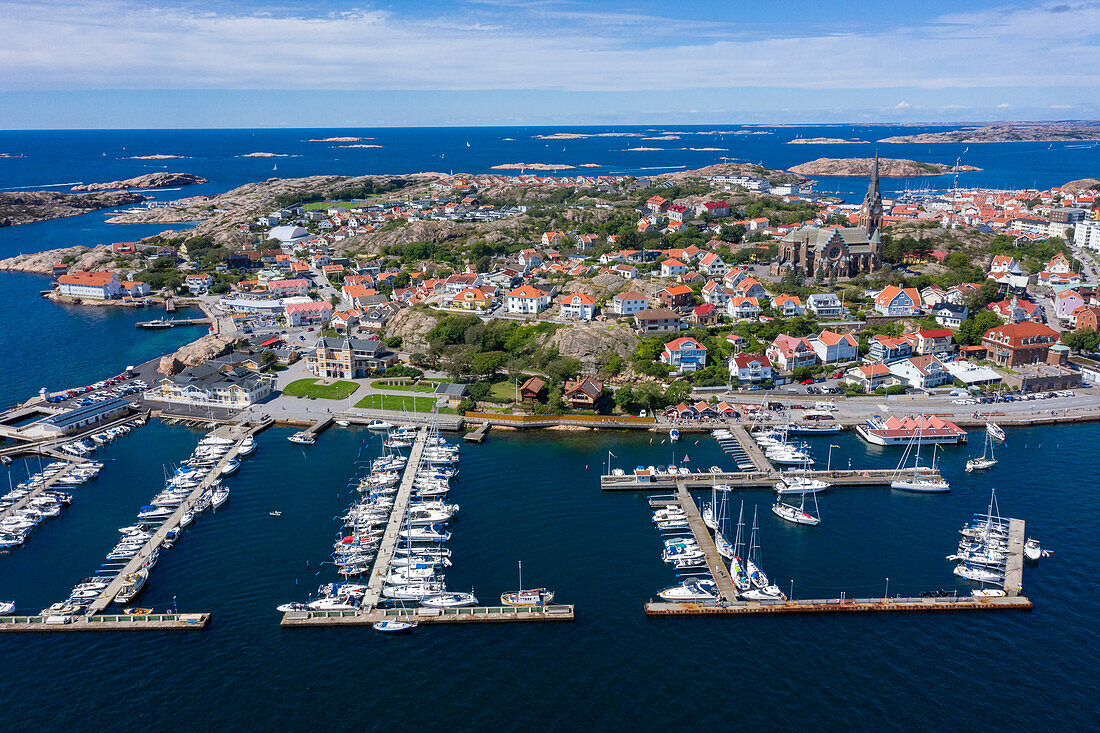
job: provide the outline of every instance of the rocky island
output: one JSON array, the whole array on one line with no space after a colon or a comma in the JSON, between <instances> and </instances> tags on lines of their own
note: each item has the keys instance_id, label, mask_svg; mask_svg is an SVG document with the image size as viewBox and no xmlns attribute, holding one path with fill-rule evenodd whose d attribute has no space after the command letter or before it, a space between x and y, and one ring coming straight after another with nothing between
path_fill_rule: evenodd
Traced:
<instances>
[{"instance_id":1,"label":"rocky island","mask_svg":"<svg viewBox=\"0 0 1100 733\"><path fill-rule=\"evenodd\" d=\"M138 188L172 188L181 186L208 183L207 179L191 174L160 172L156 172L128 179L102 183L81 184L72 187L72 191L77 192L100 191L114 191Z\"/></svg>"},{"instance_id":2,"label":"rocky island","mask_svg":"<svg viewBox=\"0 0 1100 733\"><path fill-rule=\"evenodd\" d=\"M789 168L791 172L809 176L870 176L874 158L820 158ZM879 176L889 178L902 178L941 175L953 172L956 166L939 163L928 163L905 159L880 158L879 163ZM957 170L965 172L978 171L982 169L972 166L959 165Z\"/></svg>"},{"instance_id":3,"label":"rocky island","mask_svg":"<svg viewBox=\"0 0 1100 733\"><path fill-rule=\"evenodd\" d=\"M812 138L797 138L787 141L787 144L859 144L867 142L859 139L847 139L828 137L814 137Z\"/></svg>"},{"instance_id":4,"label":"rocky island","mask_svg":"<svg viewBox=\"0 0 1100 733\"><path fill-rule=\"evenodd\" d=\"M1066 123L1002 123L976 127L970 127L942 132L888 137L878 141L884 143L984 143L1072 141L1100 140L1100 122L1068 122Z\"/></svg>"},{"instance_id":5,"label":"rocky island","mask_svg":"<svg viewBox=\"0 0 1100 733\"><path fill-rule=\"evenodd\" d=\"M0 226L10 226L78 215L100 209L136 203L146 200L145 196L127 191L86 194L76 194L46 191L34 192L0 192Z\"/></svg>"}]
</instances>

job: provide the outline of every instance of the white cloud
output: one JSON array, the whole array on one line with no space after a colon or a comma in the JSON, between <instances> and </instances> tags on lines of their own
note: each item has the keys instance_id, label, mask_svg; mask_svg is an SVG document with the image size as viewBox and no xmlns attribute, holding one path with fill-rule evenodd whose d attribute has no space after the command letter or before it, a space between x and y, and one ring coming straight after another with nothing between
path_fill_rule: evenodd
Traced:
<instances>
[{"instance_id":1,"label":"white cloud","mask_svg":"<svg viewBox=\"0 0 1100 733\"><path fill-rule=\"evenodd\" d=\"M1011 107L1011 105L1007 103L1001 103L997 105L996 106L997 109L1007 109Z\"/></svg>"},{"instance_id":2,"label":"white cloud","mask_svg":"<svg viewBox=\"0 0 1100 733\"><path fill-rule=\"evenodd\" d=\"M905 101L902 101L894 106L894 109L903 110L911 108L913 105Z\"/></svg>"},{"instance_id":3,"label":"white cloud","mask_svg":"<svg viewBox=\"0 0 1100 733\"><path fill-rule=\"evenodd\" d=\"M1097 40L1089 31L1100 26L1100 3L1081 3L1062 13L1046 7L954 14L917 27L841 33L806 31L767 37L712 24L709 32L668 32L701 24L671 13L665 18L506 0L485 0L509 9L488 19L464 17L460 7L450 16L426 18L370 8L340 13L272 9L265 12L203 11L192 5L154 5L118 0L0 0L0 91L88 89L434 89L457 90L524 89L583 91L681 90L686 87L831 89L1025 87L1100 87L1100 67L1079 60L1097 56Z\"/></svg>"}]
</instances>

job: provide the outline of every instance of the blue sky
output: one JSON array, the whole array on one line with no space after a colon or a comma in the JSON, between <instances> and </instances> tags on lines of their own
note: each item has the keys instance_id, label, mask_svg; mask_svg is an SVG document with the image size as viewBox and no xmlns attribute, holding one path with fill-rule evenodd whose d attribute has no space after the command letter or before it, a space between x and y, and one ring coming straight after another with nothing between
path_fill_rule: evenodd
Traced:
<instances>
[{"instance_id":1,"label":"blue sky","mask_svg":"<svg viewBox=\"0 0 1100 733\"><path fill-rule=\"evenodd\" d=\"M972 121L1003 119L1096 119L1100 113L1100 1L1004 2L884 1L735 0L669 3L650 0L452 0L448 2L221 2L122 0L0 0L0 128L338 126L404 125L766 123Z\"/></svg>"}]
</instances>

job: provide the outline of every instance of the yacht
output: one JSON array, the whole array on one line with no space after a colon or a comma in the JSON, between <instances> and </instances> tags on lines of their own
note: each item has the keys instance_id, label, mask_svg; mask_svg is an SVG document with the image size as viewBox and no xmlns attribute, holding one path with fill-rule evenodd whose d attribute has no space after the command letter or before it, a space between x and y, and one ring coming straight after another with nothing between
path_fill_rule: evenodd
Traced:
<instances>
[{"instance_id":1,"label":"yacht","mask_svg":"<svg viewBox=\"0 0 1100 733\"><path fill-rule=\"evenodd\" d=\"M421 606L432 608L454 608L477 605L478 601L472 593L448 592L424 597L420 602Z\"/></svg>"},{"instance_id":2,"label":"yacht","mask_svg":"<svg viewBox=\"0 0 1100 733\"><path fill-rule=\"evenodd\" d=\"M784 503L778 500L773 504L772 509L773 513L786 521L797 524L808 525L812 526L820 524L819 509L817 517L805 511L805 494L802 494L800 505L796 507L792 505ZM816 494L811 494L813 495L816 509L817 504L816 499Z\"/></svg>"},{"instance_id":3,"label":"yacht","mask_svg":"<svg viewBox=\"0 0 1100 733\"><path fill-rule=\"evenodd\" d=\"M149 573L147 569L143 569L134 573L126 575L122 578L123 586L114 599L117 604L122 605L129 602L140 593L148 579Z\"/></svg>"},{"instance_id":4,"label":"yacht","mask_svg":"<svg viewBox=\"0 0 1100 733\"><path fill-rule=\"evenodd\" d=\"M947 481L941 477L936 477L935 458L939 445L935 444L933 448L933 457L931 469L923 469L920 465L920 447L922 440L922 435L924 415L921 420L907 445L890 483L891 488L906 491L920 493L940 493L949 491L950 487ZM912 475L906 476L904 472L905 466L911 453L913 457Z\"/></svg>"},{"instance_id":5,"label":"yacht","mask_svg":"<svg viewBox=\"0 0 1100 733\"><path fill-rule=\"evenodd\" d=\"M372 626L373 630L385 633L400 633L407 632L415 628L419 623L414 620L388 619L376 622Z\"/></svg>"},{"instance_id":6,"label":"yacht","mask_svg":"<svg viewBox=\"0 0 1100 733\"><path fill-rule=\"evenodd\" d=\"M719 593L717 585L713 579L707 578L689 578L682 583L665 589L657 594L662 600L671 602L715 601L719 599Z\"/></svg>"},{"instance_id":7,"label":"yacht","mask_svg":"<svg viewBox=\"0 0 1100 733\"><path fill-rule=\"evenodd\" d=\"M298 444L307 445L312 445L316 442L316 438L311 434L303 430L288 437L288 441Z\"/></svg>"},{"instance_id":8,"label":"yacht","mask_svg":"<svg viewBox=\"0 0 1100 733\"><path fill-rule=\"evenodd\" d=\"M954 574L965 579L978 582L989 583L1004 583L1004 573L989 568L973 565L967 563L958 565L954 570Z\"/></svg>"},{"instance_id":9,"label":"yacht","mask_svg":"<svg viewBox=\"0 0 1100 733\"><path fill-rule=\"evenodd\" d=\"M13 612L15 607L15 601L0 601L0 615L5 615L9 614Z\"/></svg>"},{"instance_id":10,"label":"yacht","mask_svg":"<svg viewBox=\"0 0 1100 733\"><path fill-rule=\"evenodd\" d=\"M243 456L247 456L255 452L257 446L255 441L252 436L247 436L241 443L238 449L238 455Z\"/></svg>"},{"instance_id":11,"label":"yacht","mask_svg":"<svg viewBox=\"0 0 1100 733\"><path fill-rule=\"evenodd\" d=\"M779 496L814 494L825 490L832 485L822 480L803 477L795 477L785 476L774 485L774 489Z\"/></svg>"},{"instance_id":12,"label":"yacht","mask_svg":"<svg viewBox=\"0 0 1100 733\"><path fill-rule=\"evenodd\" d=\"M381 431L387 431L394 427L392 424L379 419L373 419L366 426L368 430Z\"/></svg>"},{"instance_id":13,"label":"yacht","mask_svg":"<svg viewBox=\"0 0 1100 733\"><path fill-rule=\"evenodd\" d=\"M970 472L992 468L997 462L994 456L993 441L993 436L987 425L985 444L984 442L983 454L979 457L970 459L966 462L966 472Z\"/></svg>"},{"instance_id":14,"label":"yacht","mask_svg":"<svg viewBox=\"0 0 1100 733\"><path fill-rule=\"evenodd\" d=\"M540 606L548 604L553 600L554 593L543 588L527 589L522 589L522 563L519 562L519 591L503 593L500 597L502 605L517 607Z\"/></svg>"},{"instance_id":15,"label":"yacht","mask_svg":"<svg viewBox=\"0 0 1100 733\"><path fill-rule=\"evenodd\" d=\"M991 422L986 424L987 433L994 439L998 441L1004 441L1006 436L1005 432L1000 426Z\"/></svg>"},{"instance_id":16,"label":"yacht","mask_svg":"<svg viewBox=\"0 0 1100 733\"><path fill-rule=\"evenodd\" d=\"M1025 559L1031 562L1037 562L1046 554L1041 548L1039 541L1033 538L1028 538L1024 545L1023 552Z\"/></svg>"}]
</instances>

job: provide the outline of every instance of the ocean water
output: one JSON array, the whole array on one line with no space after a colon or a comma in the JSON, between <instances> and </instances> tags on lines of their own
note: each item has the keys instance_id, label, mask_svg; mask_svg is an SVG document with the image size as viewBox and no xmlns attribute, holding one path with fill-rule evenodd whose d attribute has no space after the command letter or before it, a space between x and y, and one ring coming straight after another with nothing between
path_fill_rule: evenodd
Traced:
<instances>
[{"instance_id":1,"label":"ocean water","mask_svg":"<svg viewBox=\"0 0 1100 733\"><path fill-rule=\"evenodd\" d=\"M68 190L72 184L122 179L157 171L189 172L210 179L208 184L150 192L159 200L222 192L249 182L321 174L411 173L425 171L487 173L495 165L511 163L598 164L593 168L580 167L560 173L623 174L644 176L706 166L729 159L783 169L820 157L870 157L874 144L791 145L794 138L829 137L870 141L891 136L951 128L844 125L746 128L728 125L660 128L640 127L536 127L202 130L0 131L0 152L14 157L0 158L0 190ZM1048 187L1093 174L1100 165L1100 144L1061 142L954 145L883 144L881 155L951 164L958 158L984 170L959 175L960 184L1001 188ZM129 241L182 225L105 225L105 212L95 212L72 219L0 230L0 257L69 245ZM860 201L866 190L866 179L857 178L824 178L818 190L832 192L848 201ZM637 137L594 137L570 140L543 140L535 137L561 131L578 133L629 132L651 137L676 134L676 140L647 140ZM951 176L884 180L885 191L953 185ZM356 137L379 148L348 148L349 143L316 141L341 136ZM133 160L131 155L178 154L185 159ZM287 157L269 158L240 157L257 151ZM725 134L740 130L771 133L762 135ZM645 151L628 150L635 147L657 148Z\"/></svg>"},{"instance_id":2,"label":"ocean water","mask_svg":"<svg viewBox=\"0 0 1100 733\"><path fill-rule=\"evenodd\" d=\"M883 489L836 489L821 496L822 525L796 528L773 517L767 490L737 493L759 516L763 569L797 597L882 596L888 576L891 594L958 586L944 557L955 549L957 527L986 505L995 487L1004 515L1020 517L1055 555L1024 571L1025 589L1036 605L1032 612L691 619L646 619L641 605L676 578L659 557L660 543L643 493L602 493L597 483L609 450L614 467L685 460L694 466L730 465L711 438L689 435L674 447L648 434L492 433L484 445L462 447L461 474L449 498L463 507L453 526L451 588L476 592L485 603L517 585L516 562L523 560L525 586L545 585L578 609L575 623L423 627L403 637L385 637L366 628L281 630L275 604L301 598L336 575L322 563L350 497L347 485L357 463L380 453L380 438L358 429L331 429L311 448L288 443L289 429L271 429L259 437L259 450L228 480L232 498L218 513L202 515L158 562L140 604L162 609L176 597L181 609L213 612L212 625L204 632L0 636L0 654L19 663L0 690L6 728L94 729L124 720L124 727L157 730L202 726L220 730L355 728L381 730L409 724L465 729L694 729L710 725L774 730L798 722L812 727L923 729L964 719L968 728L1094 729L1092 661L1100 648L1093 619L1100 609L1089 583L1100 569L1092 532L1100 511L1085 496L1088 474L1080 459L1100 437L1100 427L1086 426L1010 430L997 467L985 474L966 475L962 463L981 446L949 448L939 457L954 489L946 496L914 496ZM186 458L200 434L154 422L100 451L107 465L97 480L78 490L73 504L0 562L0 592L30 611L62 598L70 586L93 570L123 525L161 485L163 465ZM901 451L868 447L853 435L813 440L820 461L832 442L834 465L892 466Z\"/></svg>"},{"instance_id":3,"label":"ocean water","mask_svg":"<svg viewBox=\"0 0 1100 733\"><path fill-rule=\"evenodd\" d=\"M150 308L97 307L56 304L38 294L49 288L50 280L43 275L0 272L0 331L5 346L0 349L0 406L4 407L31 398L43 387L51 391L84 385L119 373L129 365L136 365L174 350L204 334L207 326L186 326L160 330L144 330L135 327L136 322L158 318L164 311ZM176 312L178 317L202 317L201 311L188 309Z\"/></svg>"}]
</instances>

